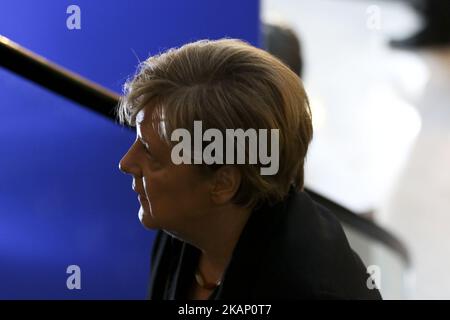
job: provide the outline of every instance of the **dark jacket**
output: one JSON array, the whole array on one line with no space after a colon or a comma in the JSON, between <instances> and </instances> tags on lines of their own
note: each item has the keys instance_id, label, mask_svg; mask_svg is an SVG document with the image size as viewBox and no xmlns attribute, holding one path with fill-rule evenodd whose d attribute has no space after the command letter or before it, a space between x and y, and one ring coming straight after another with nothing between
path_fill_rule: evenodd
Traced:
<instances>
[{"instance_id":1,"label":"dark jacket","mask_svg":"<svg viewBox=\"0 0 450 320\"><path fill-rule=\"evenodd\" d=\"M265 205L253 211L240 237L226 271L221 285L215 289L210 298L219 300L236 299L382 299L377 289L368 289L366 284L369 276L366 272L366 268L359 257L351 248L337 218L325 208L315 202L304 192L291 191L286 200L275 205ZM153 246L150 290L149 299L186 299L188 289L192 283L197 260L200 253L198 249L159 230Z\"/></svg>"}]
</instances>

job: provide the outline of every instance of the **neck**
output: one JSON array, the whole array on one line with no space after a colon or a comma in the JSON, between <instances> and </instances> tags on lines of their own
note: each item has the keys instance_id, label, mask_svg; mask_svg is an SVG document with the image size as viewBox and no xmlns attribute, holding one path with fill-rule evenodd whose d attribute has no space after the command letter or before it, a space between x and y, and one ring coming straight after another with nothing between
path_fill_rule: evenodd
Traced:
<instances>
[{"instance_id":1,"label":"neck","mask_svg":"<svg viewBox=\"0 0 450 320\"><path fill-rule=\"evenodd\" d=\"M209 282L215 282L221 278L231 258L234 249L245 226L251 214L252 209L238 207L233 204L214 209L214 213L206 215L194 223L190 228L189 234L181 238L188 242L202 251L198 267L201 271L205 279Z\"/></svg>"}]
</instances>

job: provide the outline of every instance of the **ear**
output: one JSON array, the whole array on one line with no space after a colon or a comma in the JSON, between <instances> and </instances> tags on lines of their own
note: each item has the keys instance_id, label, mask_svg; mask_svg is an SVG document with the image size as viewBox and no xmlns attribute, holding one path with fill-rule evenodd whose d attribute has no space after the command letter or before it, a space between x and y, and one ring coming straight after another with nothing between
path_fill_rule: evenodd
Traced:
<instances>
[{"instance_id":1,"label":"ear","mask_svg":"<svg viewBox=\"0 0 450 320\"><path fill-rule=\"evenodd\" d=\"M214 173L213 182L213 186L211 190L211 201L217 205L222 205L226 204L231 201L234 196L238 190L241 182L241 172L234 166L229 166L225 165L220 168Z\"/></svg>"}]
</instances>

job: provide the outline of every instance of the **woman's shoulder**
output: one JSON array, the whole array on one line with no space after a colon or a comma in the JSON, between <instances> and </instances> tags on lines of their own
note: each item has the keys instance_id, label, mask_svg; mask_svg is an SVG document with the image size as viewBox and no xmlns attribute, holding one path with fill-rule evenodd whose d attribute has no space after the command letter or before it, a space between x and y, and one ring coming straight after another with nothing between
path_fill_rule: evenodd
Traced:
<instances>
[{"instance_id":1,"label":"woman's shoulder","mask_svg":"<svg viewBox=\"0 0 450 320\"><path fill-rule=\"evenodd\" d=\"M323 297L360 298L379 298L378 292L369 292L366 284L368 276L366 268L359 257L352 249L340 223L334 214L324 207L316 203L304 192L296 192L291 194L283 205L273 208L267 212L269 218L267 222L272 223L273 229L268 235L270 240L265 243L266 247L258 265L258 277L265 288L274 292L283 290L286 297L304 297L308 298ZM262 287L255 290L261 292Z\"/></svg>"}]
</instances>

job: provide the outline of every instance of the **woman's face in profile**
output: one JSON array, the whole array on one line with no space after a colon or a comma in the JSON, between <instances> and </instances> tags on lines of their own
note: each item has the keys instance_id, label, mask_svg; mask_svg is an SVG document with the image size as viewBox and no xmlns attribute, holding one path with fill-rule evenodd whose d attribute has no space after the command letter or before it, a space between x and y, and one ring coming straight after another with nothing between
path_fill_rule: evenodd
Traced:
<instances>
[{"instance_id":1,"label":"woman's face in profile","mask_svg":"<svg viewBox=\"0 0 450 320\"><path fill-rule=\"evenodd\" d=\"M136 120L136 140L121 160L119 165L120 169L133 176L133 189L138 195L138 200L140 204L139 213L139 218L143 225L150 229L163 229L175 235L191 222L196 219L201 219L202 215L207 214L211 206L209 196L210 184L206 178L200 174L197 168L190 164L175 165L171 159L171 148L158 134L152 124L151 110L146 112L145 108L138 113Z\"/></svg>"}]
</instances>

